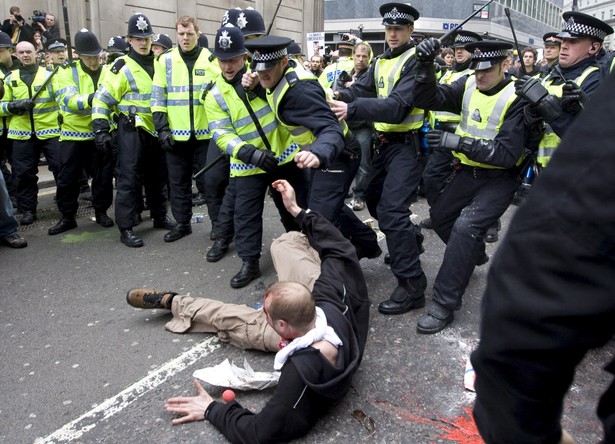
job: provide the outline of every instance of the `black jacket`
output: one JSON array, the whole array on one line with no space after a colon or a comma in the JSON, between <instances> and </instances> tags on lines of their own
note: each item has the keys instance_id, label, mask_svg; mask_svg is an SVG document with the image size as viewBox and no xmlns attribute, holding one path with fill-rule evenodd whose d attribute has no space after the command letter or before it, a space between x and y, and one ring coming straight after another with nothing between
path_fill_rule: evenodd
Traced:
<instances>
[{"instance_id":1,"label":"black jacket","mask_svg":"<svg viewBox=\"0 0 615 444\"><path fill-rule=\"evenodd\" d=\"M352 376L358 368L362 357L368 330L369 316L369 301L364 277L353 248L335 227L317 213L301 211L296 220L308 237L311 245L318 251L322 261L321 274L314 286L313 293L316 304L326 315L328 323L335 331L344 344L340 349L335 367L315 349L311 347L295 352L282 368L278 386L270 400L258 414L249 411L236 402L225 404L213 401L207 409L206 418L233 443L256 443L287 442L305 435L320 417L324 416L332 405L349 391Z\"/></svg>"}]
</instances>

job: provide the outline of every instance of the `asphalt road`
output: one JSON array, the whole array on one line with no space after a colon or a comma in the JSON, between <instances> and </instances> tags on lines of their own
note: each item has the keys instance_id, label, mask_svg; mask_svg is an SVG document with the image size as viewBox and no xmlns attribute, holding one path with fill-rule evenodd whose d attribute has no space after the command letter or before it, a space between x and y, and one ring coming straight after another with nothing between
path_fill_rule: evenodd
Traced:
<instances>
[{"instance_id":1,"label":"asphalt road","mask_svg":"<svg viewBox=\"0 0 615 444\"><path fill-rule=\"evenodd\" d=\"M203 259L210 245L208 222L193 225L193 234L172 244L163 243L164 230L155 230L148 219L135 229L144 239L145 247L131 250L120 243L118 228L103 229L92 221L93 210L82 200L77 229L55 236L47 236L47 230L59 217L52 198L54 189L46 189L40 194L39 221L21 231L30 244L23 251L0 247L0 273L3 278L0 301L2 397L0 404L0 443L64 442L95 443L210 443L227 442L210 424L202 422L172 427L172 416L164 411L164 401L171 396L193 394L192 373L197 369L215 365L227 358L240 365L246 359L256 371L271 371L273 356L264 353L239 350L221 343L212 335L175 335L163 329L170 316L166 310L136 310L125 303L126 290L141 286L211 297L234 303L255 304L261 299L265 286L276 279L267 246L283 230L271 201L266 206L262 277L241 290L230 289L229 282L241 265L232 248L226 258L212 265ZM417 335L415 327L422 310L388 318L377 313L376 305L394 290L394 280L382 258L362 261L372 300L371 334L361 369L355 377L353 390L301 443L349 442L394 443L481 443L470 416L474 394L463 387L464 363L478 341L479 307L488 265L476 269L453 325L439 334L429 336ZM602 428L594 413L598 397L611 380L601 368L613 354L613 343L589 355L580 369L567 399L563 424L580 443L598 442ZM425 229L425 251L421 262L431 284L436 276L445 245L432 232ZM237 392L237 401L256 411L263 406L273 389L258 392ZM373 435L351 416L354 410L361 410L373 420L376 429ZM422 200L412 206L418 221L427 215L427 204ZM207 386L213 396L220 396L224 388ZM488 245L488 254L493 255L499 243ZM508 224L513 208L503 218L504 230ZM367 210L357 213L363 220L369 217ZM205 206L195 210L206 214Z\"/></svg>"}]
</instances>

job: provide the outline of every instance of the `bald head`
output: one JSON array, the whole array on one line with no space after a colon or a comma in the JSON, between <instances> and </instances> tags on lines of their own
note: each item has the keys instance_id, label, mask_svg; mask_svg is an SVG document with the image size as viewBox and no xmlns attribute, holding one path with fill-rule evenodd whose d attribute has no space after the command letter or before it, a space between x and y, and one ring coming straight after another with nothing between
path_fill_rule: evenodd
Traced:
<instances>
[{"instance_id":1,"label":"bald head","mask_svg":"<svg viewBox=\"0 0 615 444\"><path fill-rule=\"evenodd\" d=\"M36 56L35 49L32 43L23 41L16 44L16 56L24 66L36 64Z\"/></svg>"},{"instance_id":2,"label":"bald head","mask_svg":"<svg viewBox=\"0 0 615 444\"><path fill-rule=\"evenodd\" d=\"M298 330L303 330L307 328L314 322L315 316L315 304L311 293L308 288L298 282L286 281L281 281L273 284L266 290L265 301L267 311L273 320L285 320L289 325Z\"/></svg>"}]
</instances>

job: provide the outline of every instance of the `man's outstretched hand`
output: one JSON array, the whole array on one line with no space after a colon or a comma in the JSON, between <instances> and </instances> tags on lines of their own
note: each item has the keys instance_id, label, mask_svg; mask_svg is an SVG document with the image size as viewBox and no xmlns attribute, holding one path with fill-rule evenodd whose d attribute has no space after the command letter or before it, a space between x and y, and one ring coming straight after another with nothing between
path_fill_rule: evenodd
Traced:
<instances>
[{"instance_id":1,"label":"man's outstretched hand","mask_svg":"<svg viewBox=\"0 0 615 444\"><path fill-rule=\"evenodd\" d=\"M294 188L285 180L277 180L272 183L272 187L276 190L281 193L284 205L288 212L295 218L301 211L301 209L297 203Z\"/></svg>"},{"instance_id":2,"label":"man's outstretched hand","mask_svg":"<svg viewBox=\"0 0 615 444\"><path fill-rule=\"evenodd\" d=\"M172 422L173 425L197 421L201 421L205 419L204 414L213 399L204 389L199 382L195 378L194 383L197 392L197 396L193 397L177 397L168 399L165 405L166 410L171 413L182 415L181 417L173 419Z\"/></svg>"}]
</instances>

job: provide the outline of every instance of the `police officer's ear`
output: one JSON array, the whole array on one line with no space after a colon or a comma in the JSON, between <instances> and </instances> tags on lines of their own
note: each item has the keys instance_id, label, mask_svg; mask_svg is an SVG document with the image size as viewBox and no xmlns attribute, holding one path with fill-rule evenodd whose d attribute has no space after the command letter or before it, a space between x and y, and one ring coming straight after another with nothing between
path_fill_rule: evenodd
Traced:
<instances>
[{"instance_id":1,"label":"police officer's ear","mask_svg":"<svg viewBox=\"0 0 615 444\"><path fill-rule=\"evenodd\" d=\"M589 53L590 55L594 55L598 53L600 49L601 45L599 42L592 42L590 47L589 49Z\"/></svg>"}]
</instances>

